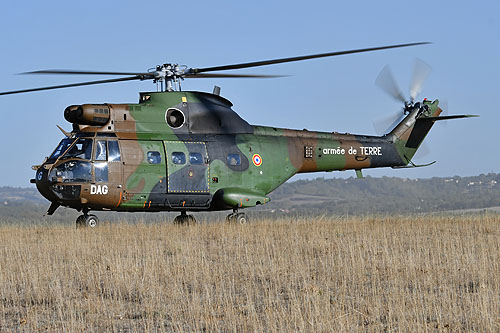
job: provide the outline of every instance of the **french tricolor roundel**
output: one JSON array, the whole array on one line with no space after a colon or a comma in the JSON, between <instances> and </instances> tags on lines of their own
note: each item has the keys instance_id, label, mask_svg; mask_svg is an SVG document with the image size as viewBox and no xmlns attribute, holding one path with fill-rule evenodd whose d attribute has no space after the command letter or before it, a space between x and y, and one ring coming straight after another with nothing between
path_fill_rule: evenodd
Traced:
<instances>
[{"instance_id":1,"label":"french tricolor roundel","mask_svg":"<svg viewBox=\"0 0 500 333\"><path fill-rule=\"evenodd\" d=\"M253 164L258 167L259 166L262 164L262 159L260 155L258 154L254 154L252 158Z\"/></svg>"}]
</instances>

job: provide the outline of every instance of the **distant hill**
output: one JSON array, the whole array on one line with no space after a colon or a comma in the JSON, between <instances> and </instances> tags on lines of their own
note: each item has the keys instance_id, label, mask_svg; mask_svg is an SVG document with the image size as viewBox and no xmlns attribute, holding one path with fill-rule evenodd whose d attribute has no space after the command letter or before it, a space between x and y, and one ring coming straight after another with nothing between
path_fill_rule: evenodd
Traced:
<instances>
[{"instance_id":1,"label":"distant hill","mask_svg":"<svg viewBox=\"0 0 500 333\"><path fill-rule=\"evenodd\" d=\"M31 204L46 204L47 200L41 196L35 187L26 188L14 187L0 187L0 204L3 206L22 206L28 203Z\"/></svg>"},{"instance_id":2,"label":"distant hill","mask_svg":"<svg viewBox=\"0 0 500 333\"><path fill-rule=\"evenodd\" d=\"M349 178L302 180L286 183L270 194L272 200L269 204L247 211L254 214L286 214L317 215L321 214L350 215L420 213L482 209L500 206L500 174L483 174L472 177L453 177L422 179L414 179L390 177L375 178L367 177L363 179ZM0 187L0 223L19 223L27 221L39 221L49 205L48 201L42 197L34 187L30 188ZM169 214L127 214L99 213L99 215L114 220L118 219L135 220L139 219L147 220L170 219ZM42 219L51 222L72 221L79 213L68 209L59 209L54 216Z\"/></svg>"},{"instance_id":3,"label":"distant hill","mask_svg":"<svg viewBox=\"0 0 500 333\"><path fill-rule=\"evenodd\" d=\"M374 213L406 213L435 212L470 209L476 209L500 206L500 174L483 174L475 177L454 177L422 179L414 179L390 177L375 178L371 177L360 179L353 178L343 179L336 178L332 179L319 178L312 180L301 180L285 184L274 191L271 195L272 202L264 209L305 212L316 214L324 213L335 214L347 214L362 215Z\"/></svg>"}]
</instances>

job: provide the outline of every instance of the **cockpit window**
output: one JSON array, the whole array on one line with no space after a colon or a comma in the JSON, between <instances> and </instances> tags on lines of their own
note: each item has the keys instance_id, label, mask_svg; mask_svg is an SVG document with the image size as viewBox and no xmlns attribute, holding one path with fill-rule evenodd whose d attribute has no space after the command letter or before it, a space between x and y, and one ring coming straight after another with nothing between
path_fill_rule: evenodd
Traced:
<instances>
[{"instance_id":1,"label":"cockpit window","mask_svg":"<svg viewBox=\"0 0 500 333\"><path fill-rule=\"evenodd\" d=\"M63 158L79 158L89 160L91 159L92 147L92 139L84 138L80 138L63 156Z\"/></svg>"},{"instance_id":2,"label":"cockpit window","mask_svg":"<svg viewBox=\"0 0 500 333\"><path fill-rule=\"evenodd\" d=\"M76 139L71 139L67 138L62 140L56 149L49 158L48 161L49 162L53 162L63 154L75 140Z\"/></svg>"},{"instance_id":3,"label":"cockpit window","mask_svg":"<svg viewBox=\"0 0 500 333\"><path fill-rule=\"evenodd\" d=\"M107 160L107 156L106 141L104 141L98 140L97 142L96 140L95 155L95 160L98 161L105 161Z\"/></svg>"},{"instance_id":4,"label":"cockpit window","mask_svg":"<svg viewBox=\"0 0 500 333\"><path fill-rule=\"evenodd\" d=\"M49 179L53 182L67 183L70 182L92 182L92 176L91 165L89 162L79 161L68 161L61 164L56 167L57 168L52 169L49 175Z\"/></svg>"},{"instance_id":5,"label":"cockpit window","mask_svg":"<svg viewBox=\"0 0 500 333\"><path fill-rule=\"evenodd\" d=\"M90 138L94 137L96 133L88 132L81 132L73 134L73 137L90 137Z\"/></svg>"},{"instance_id":6,"label":"cockpit window","mask_svg":"<svg viewBox=\"0 0 500 333\"><path fill-rule=\"evenodd\" d=\"M108 141L108 161L120 161L120 152L119 148L118 141L112 140L113 141Z\"/></svg>"},{"instance_id":7,"label":"cockpit window","mask_svg":"<svg viewBox=\"0 0 500 333\"><path fill-rule=\"evenodd\" d=\"M95 177L95 181L98 182L108 182L108 164L105 162L102 162L98 163L94 163Z\"/></svg>"}]
</instances>

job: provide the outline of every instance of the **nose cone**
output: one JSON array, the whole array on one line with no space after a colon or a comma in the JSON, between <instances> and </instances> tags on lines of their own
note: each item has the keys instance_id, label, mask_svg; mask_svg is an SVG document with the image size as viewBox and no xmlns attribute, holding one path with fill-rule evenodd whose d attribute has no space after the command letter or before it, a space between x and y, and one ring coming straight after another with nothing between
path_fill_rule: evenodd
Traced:
<instances>
[{"instance_id":1,"label":"nose cone","mask_svg":"<svg viewBox=\"0 0 500 333\"><path fill-rule=\"evenodd\" d=\"M70 207L77 209L81 208L81 184L73 178L65 178L64 175L59 176L58 173L61 169L61 165L64 170L69 164L74 166L74 162L65 162L54 168L49 165L43 165L37 169L35 181L38 191L48 200L55 204Z\"/></svg>"},{"instance_id":2,"label":"nose cone","mask_svg":"<svg viewBox=\"0 0 500 333\"><path fill-rule=\"evenodd\" d=\"M49 170L43 166L41 166L41 167L37 169L35 179L37 188L40 193L43 196L48 200L52 202L57 202L57 198L52 190L51 191L52 182L48 180L48 176Z\"/></svg>"}]
</instances>

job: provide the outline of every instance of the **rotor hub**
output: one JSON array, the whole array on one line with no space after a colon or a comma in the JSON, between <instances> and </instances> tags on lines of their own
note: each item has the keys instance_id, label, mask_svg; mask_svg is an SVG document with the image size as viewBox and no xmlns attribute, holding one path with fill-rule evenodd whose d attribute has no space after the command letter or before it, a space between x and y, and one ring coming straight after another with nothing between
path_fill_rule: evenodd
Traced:
<instances>
[{"instance_id":1,"label":"rotor hub","mask_svg":"<svg viewBox=\"0 0 500 333\"><path fill-rule=\"evenodd\" d=\"M180 89L180 81L184 79L183 77L186 72L187 66L183 65L164 63L166 64L157 65L156 68L153 68L147 71L153 75L152 79L153 83L157 84L159 91L164 91L164 82L166 91L172 91L176 88Z\"/></svg>"}]
</instances>

